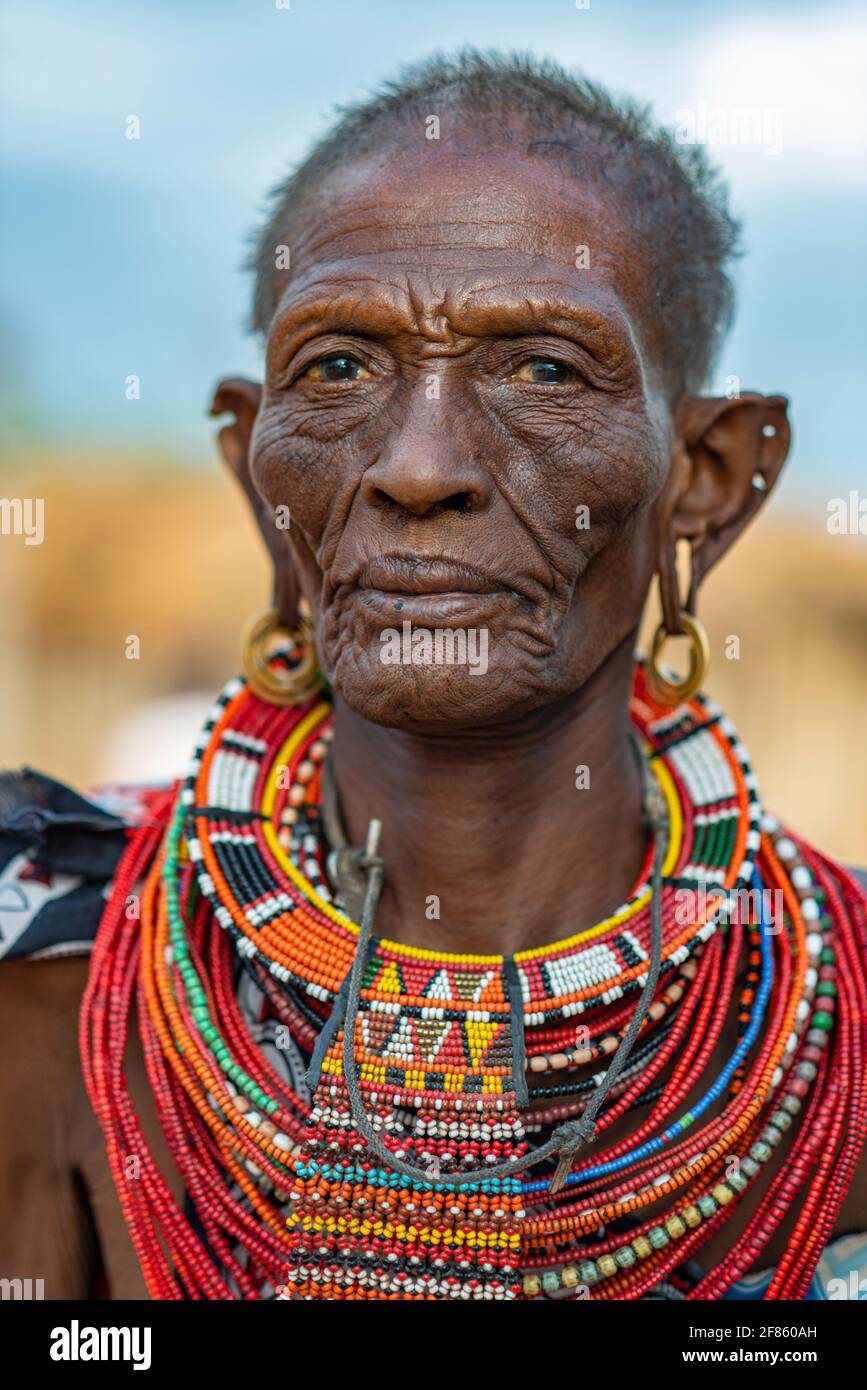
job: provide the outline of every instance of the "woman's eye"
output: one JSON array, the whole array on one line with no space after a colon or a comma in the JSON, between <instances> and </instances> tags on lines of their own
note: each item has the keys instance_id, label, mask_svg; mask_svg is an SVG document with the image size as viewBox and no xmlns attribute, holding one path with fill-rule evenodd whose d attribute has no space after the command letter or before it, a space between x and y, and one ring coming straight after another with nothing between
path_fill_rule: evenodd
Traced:
<instances>
[{"instance_id":1,"label":"woman's eye","mask_svg":"<svg viewBox=\"0 0 867 1390\"><path fill-rule=\"evenodd\" d=\"M301 375L306 378L323 382L341 382L362 380L370 375L367 370L356 358L343 354L337 354L317 360Z\"/></svg>"},{"instance_id":2,"label":"woman's eye","mask_svg":"<svg viewBox=\"0 0 867 1390\"><path fill-rule=\"evenodd\" d=\"M518 369L516 375L518 379L536 384L555 385L565 385L573 383L576 379L577 375L573 368L559 361L539 358L524 362Z\"/></svg>"}]
</instances>

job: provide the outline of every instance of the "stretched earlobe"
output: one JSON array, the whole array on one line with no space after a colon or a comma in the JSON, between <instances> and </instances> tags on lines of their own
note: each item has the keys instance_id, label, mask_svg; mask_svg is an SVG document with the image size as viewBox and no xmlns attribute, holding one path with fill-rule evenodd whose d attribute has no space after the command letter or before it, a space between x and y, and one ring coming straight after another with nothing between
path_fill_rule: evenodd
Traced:
<instances>
[{"instance_id":1,"label":"stretched earlobe","mask_svg":"<svg viewBox=\"0 0 867 1390\"><path fill-rule=\"evenodd\" d=\"M222 381L216 386L209 414L214 417L230 413L235 417L232 422L221 427L216 438L222 459L240 486L250 506L273 563L273 605L282 626L294 629L298 623L299 590L286 534L276 523L274 514L255 487L250 467L250 445L262 395L262 385L246 379L235 378Z\"/></svg>"},{"instance_id":2,"label":"stretched earlobe","mask_svg":"<svg viewBox=\"0 0 867 1390\"><path fill-rule=\"evenodd\" d=\"M694 554L691 553L690 582L685 602L681 600L680 585L677 569L676 544L672 541L661 546L657 569L660 603L663 626L668 634L674 636L683 634L684 628L682 617L684 609L690 614L694 614L696 593Z\"/></svg>"},{"instance_id":3,"label":"stretched earlobe","mask_svg":"<svg viewBox=\"0 0 867 1390\"><path fill-rule=\"evenodd\" d=\"M260 384L243 378L233 378L220 381L214 391L209 413L214 418L230 413L235 417L233 423L222 426L217 435L218 446L224 461L247 492L245 477L251 488L249 468L249 446L256 417L261 399L262 389Z\"/></svg>"}]
</instances>

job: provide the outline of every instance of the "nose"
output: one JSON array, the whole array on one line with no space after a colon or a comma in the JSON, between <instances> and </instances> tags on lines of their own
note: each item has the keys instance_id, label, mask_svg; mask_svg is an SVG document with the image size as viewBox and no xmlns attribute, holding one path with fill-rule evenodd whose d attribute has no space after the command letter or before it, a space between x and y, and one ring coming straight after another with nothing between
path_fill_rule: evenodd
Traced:
<instances>
[{"instance_id":1,"label":"nose","mask_svg":"<svg viewBox=\"0 0 867 1390\"><path fill-rule=\"evenodd\" d=\"M361 483L362 496L370 505L380 508L395 508L418 517L449 511L467 512L483 510L490 496L491 486L488 473L479 462L467 432L466 421L447 420L445 399L427 400L421 387L417 387L406 415L395 428L376 461L366 472Z\"/></svg>"}]
</instances>

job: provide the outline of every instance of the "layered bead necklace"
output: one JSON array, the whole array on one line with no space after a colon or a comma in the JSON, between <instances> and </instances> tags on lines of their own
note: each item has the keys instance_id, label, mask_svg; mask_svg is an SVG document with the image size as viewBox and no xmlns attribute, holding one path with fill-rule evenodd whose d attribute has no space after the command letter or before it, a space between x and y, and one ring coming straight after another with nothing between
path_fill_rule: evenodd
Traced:
<instances>
[{"instance_id":1,"label":"layered bead necklace","mask_svg":"<svg viewBox=\"0 0 867 1390\"><path fill-rule=\"evenodd\" d=\"M833 1226L867 1133L864 1069L866 897L848 875L762 814L747 756L728 719L704 696L670 711L652 701L638 665L630 713L654 793L665 809L665 839L655 836L629 899L603 921L566 939L507 957L416 949L374 936L371 919L359 927L335 899L320 815L333 712L324 698L294 709L270 706L233 679L211 709L184 782L167 794L154 823L132 834L98 933L81 1018L81 1052L89 1095L104 1131L115 1184L149 1291L155 1298L447 1299L642 1298L673 1281L680 1297L718 1298L753 1265L793 1207L798 1213L766 1297L802 1298ZM186 1194L180 1206L145 1140L126 1084L124 1057L134 1007L160 1125ZM682 1270L745 1202L749 1215L717 1267L688 1281ZM239 1002L242 973L275 1027L276 1054L263 1051ZM372 844L356 863L375 877L384 870ZM609 1142L607 1132L627 1115L626 1135ZM303 1063L280 1066L280 1047Z\"/></svg>"}]
</instances>

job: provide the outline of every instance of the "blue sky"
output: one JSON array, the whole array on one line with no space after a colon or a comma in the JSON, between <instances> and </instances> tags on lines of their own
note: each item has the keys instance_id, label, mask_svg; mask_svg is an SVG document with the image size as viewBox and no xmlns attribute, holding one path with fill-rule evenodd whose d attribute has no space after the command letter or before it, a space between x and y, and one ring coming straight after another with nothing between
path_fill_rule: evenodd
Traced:
<instances>
[{"instance_id":1,"label":"blue sky","mask_svg":"<svg viewBox=\"0 0 867 1390\"><path fill-rule=\"evenodd\" d=\"M867 211L867 20L863 6L769 1L709 7L682 0L594 0L583 10L571 0L462 0L294 0L283 10L272 0L161 0L121 5L115 0L77 0L76 4L5 0L2 28L2 166L5 194L0 231L5 286L0 297L4 410L14 440L42 439L83 452L164 447L199 465L209 459L211 427L203 414L210 386L221 373L257 374L259 345L243 331L250 282L240 269L246 238L257 220L265 191L301 156L336 102L358 96L405 61L462 44L533 49L645 100L673 124L682 110L756 109L768 125L763 143L716 143L713 153L732 181L735 209L745 218L748 255L737 271L741 307L717 377L736 374L745 386L791 394L797 435L787 495L807 503L865 483L861 404L867 379L867 335L864 330ZM123 380L133 372L143 381L141 401L126 401ZM141 140L124 138L124 121L130 113L141 117Z\"/></svg>"}]
</instances>

